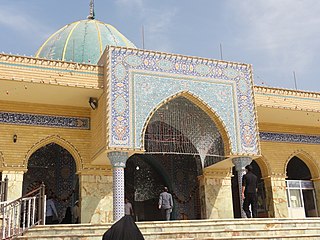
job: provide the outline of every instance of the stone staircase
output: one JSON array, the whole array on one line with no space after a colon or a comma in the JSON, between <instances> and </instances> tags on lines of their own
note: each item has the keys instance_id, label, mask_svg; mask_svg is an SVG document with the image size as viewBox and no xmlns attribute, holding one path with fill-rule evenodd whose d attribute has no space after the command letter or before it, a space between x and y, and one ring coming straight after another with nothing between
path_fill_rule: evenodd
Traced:
<instances>
[{"instance_id":1,"label":"stone staircase","mask_svg":"<svg viewBox=\"0 0 320 240\"><path fill-rule=\"evenodd\" d=\"M159 221L155 222L139 222L138 226L146 240L167 240L171 239L188 240L206 240L213 239L217 240L238 239L279 239L288 240L297 239L301 240L306 239L311 240L320 239L320 218L308 218L306 219L249 219L193 220L174 221L166 222ZM92 225L90 224L79 224L77 225L62 225L40 226L31 229L23 236L18 237L18 239L27 239L38 240L42 239L63 240L101 240L104 233L110 228L111 224Z\"/></svg>"}]
</instances>

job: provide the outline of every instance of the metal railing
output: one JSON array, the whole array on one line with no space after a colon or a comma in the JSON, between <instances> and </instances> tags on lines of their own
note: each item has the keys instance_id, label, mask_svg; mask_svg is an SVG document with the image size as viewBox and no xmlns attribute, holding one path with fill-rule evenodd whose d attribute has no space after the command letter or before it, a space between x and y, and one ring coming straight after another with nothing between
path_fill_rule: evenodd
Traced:
<instances>
[{"instance_id":1,"label":"metal railing","mask_svg":"<svg viewBox=\"0 0 320 240\"><path fill-rule=\"evenodd\" d=\"M8 184L8 179L6 175L6 178L2 181L0 181L0 202L4 202L7 201Z\"/></svg>"},{"instance_id":2,"label":"metal railing","mask_svg":"<svg viewBox=\"0 0 320 240\"><path fill-rule=\"evenodd\" d=\"M31 227L38 225L45 225L45 205L46 207L45 187L42 183L41 186L22 197L13 201L1 203L0 208L1 234L2 239L11 239L21 235L27 230Z\"/></svg>"}]
</instances>

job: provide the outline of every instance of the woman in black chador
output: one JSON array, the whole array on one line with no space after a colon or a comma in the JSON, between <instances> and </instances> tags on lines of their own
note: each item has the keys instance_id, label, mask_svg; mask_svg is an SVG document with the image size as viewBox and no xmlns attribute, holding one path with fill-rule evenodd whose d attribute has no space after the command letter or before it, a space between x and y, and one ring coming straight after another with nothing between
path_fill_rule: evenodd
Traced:
<instances>
[{"instance_id":1,"label":"woman in black chador","mask_svg":"<svg viewBox=\"0 0 320 240\"><path fill-rule=\"evenodd\" d=\"M114 224L112 226L108 231L103 234L102 240L144 240L144 238L142 234L139 229L130 215L126 215L123 217L118 221Z\"/></svg>"}]
</instances>

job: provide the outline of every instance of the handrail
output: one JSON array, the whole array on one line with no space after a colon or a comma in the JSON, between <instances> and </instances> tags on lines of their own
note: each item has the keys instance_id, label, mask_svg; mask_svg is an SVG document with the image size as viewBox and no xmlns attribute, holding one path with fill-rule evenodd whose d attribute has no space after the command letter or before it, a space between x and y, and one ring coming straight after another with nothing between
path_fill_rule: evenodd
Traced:
<instances>
[{"instance_id":1,"label":"handrail","mask_svg":"<svg viewBox=\"0 0 320 240\"><path fill-rule=\"evenodd\" d=\"M41 186L25 195L13 201L0 203L0 207L1 235L2 239L11 239L21 235L30 228L36 225L45 225L45 204L46 200L45 193L45 186L42 182Z\"/></svg>"}]
</instances>

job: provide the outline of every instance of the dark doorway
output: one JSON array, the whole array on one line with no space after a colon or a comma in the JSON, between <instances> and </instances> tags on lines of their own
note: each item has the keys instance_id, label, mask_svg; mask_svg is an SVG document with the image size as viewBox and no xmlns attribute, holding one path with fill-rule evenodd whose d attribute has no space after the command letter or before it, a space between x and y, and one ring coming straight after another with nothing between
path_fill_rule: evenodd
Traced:
<instances>
[{"instance_id":1,"label":"dark doorway","mask_svg":"<svg viewBox=\"0 0 320 240\"><path fill-rule=\"evenodd\" d=\"M258 182L258 188L257 197L258 201L257 204L258 217L268 217L268 211L266 201L267 203L266 197L264 181L262 178L262 175L261 170L259 166L255 160L253 160L251 164L253 168L253 173L257 176Z\"/></svg>"},{"instance_id":2,"label":"dark doorway","mask_svg":"<svg viewBox=\"0 0 320 240\"><path fill-rule=\"evenodd\" d=\"M161 214L158 208L158 198L164 186L168 187L173 196L174 203L174 207L172 215L172 219L200 219L201 215L199 195L198 171L195 157L190 155L156 154L147 154L143 155L134 155L128 160L125 172L125 188L126 196L133 204L134 210L138 221L149 221L161 219Z\"/></svg>"},{"instance_id":3,"label":"dark doorway","mask_svg":"<svg viewBox=\"0 0 320 240\"><path fill-rule=\"evenodd\" d=\"M308 167L302 160L297 157L293 157L289 162L287 166L287 180L309 180L311 179L311 175L310 171Z\"/></svg>"},{"instance_id":4,"label":"dark doorway","mask_svg":"<svg viewBox=\"0 0 320 240\"><path fill-rule=\"evenodd\" d=\"M43 181L46 188L46 195L52 195L59 215L59 221L63 220L67 208L73 206L75 201L79 199L79 186L78 177L76 174L76 164L71 154L65 149L59 145L54 143L50 143L34 152L31 156L28 162L28 171L24 174L23 185L23 195L38 187Z\"/></svg>"},{"instance_id":5,"label":"dark doorway","mask_svg":"<svg viewBox=\"0 0 320 240\"><path fill-rule=\"evenodd\" d=\"M311 173L307 165L299 158L295 156L289 162L287 166L287 180L286 182L287 190L289 217L317 217L318 215L315 193L313 182L311 180L312 178Z\"/></svg>"},{"instance_id":6,"label":"dark doorway","mask_svg":"<svg viewBox=\"0 0 320 240\"><path fill-rule=\"evenodd\" d=\"M257 176L258 180L258 190L257 194L258 198L258 217L268 217L268 213L266 205L266 198L264 182L262 178L262 175L261 170L259 166L255 160L252 160L251 164L253 168L253 173ZM232 170L233 172L233 176L231 180L232 184L233 207L234 217L235 218L241 218L241 212L242 206L240 206L239 186L238 179L238 173L235 169L235 167L234 166Z\"/></svg>"}]
</instances>

